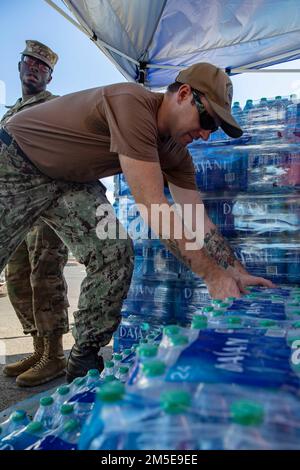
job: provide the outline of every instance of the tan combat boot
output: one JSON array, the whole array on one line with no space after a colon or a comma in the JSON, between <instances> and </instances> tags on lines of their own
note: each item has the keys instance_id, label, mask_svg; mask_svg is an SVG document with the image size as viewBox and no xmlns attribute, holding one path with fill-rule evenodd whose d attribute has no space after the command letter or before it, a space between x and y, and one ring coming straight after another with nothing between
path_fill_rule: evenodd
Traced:
<instances>
[{"instance_id":1,"label":"tan combat boot","mask_svg":"<svg viewBox=\"0 0 300 470\"><path fill-rule=\"evenodd\" d=\"M17 377L16 384L22 387L33 387L50 381L65 374L66 361L64 354L62 340L62 335L58 336L44 337L44 353L39 362L38 362L28 370Z\"/></svg>"},{"instance_id":2,"label":"tan combat boot","mask_svg":"<svg viewBox=\"0 0 300 470\"><path fill-rule=\"evenodd\" d=\"M6 365L3 370L3 374L10 377L16 377L29 369L39 362L43 355L44 349L44 338L33 335L33 342L34 352L30 355L21 360L11 364Z\"/></svg>"}]
</instances>

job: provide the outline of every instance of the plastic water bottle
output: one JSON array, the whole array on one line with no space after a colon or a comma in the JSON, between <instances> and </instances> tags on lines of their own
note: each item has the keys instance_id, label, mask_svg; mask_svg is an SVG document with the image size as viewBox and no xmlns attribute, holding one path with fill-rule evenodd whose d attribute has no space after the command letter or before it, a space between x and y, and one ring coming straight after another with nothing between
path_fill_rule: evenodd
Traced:
<instances>
[{"instance_id":1,"label":"plastic water bottle","mask_svg":"<svg viewBox=\"0 0 300 470\"><path fill-rule=\"evenodd\" d=\"M251 123L251 130L253 137L253 142L258 143L269 139L268 132L267 133L270 116L268 101L266 97L262 97L259 102L255 104L248 114L248 119Z\"/></svg>"},{"instance_id":2,"label":"plastic water bottle","mask_svg":"<svg viewBox=\"0 0 300 470\"><path fill-rule=\"evenodd\" d=\"M283 135L285 125L286 109L286 105L281 96L278 95L273 102L270 107L270 123L273 127L273 138L276 139L280 139L284 136Z\"/></svg>"},{"instance_id":3,"label":"plastic water bottle","mask_svg":"<svg viewBox=\"0 0 300 470\"><path fill-rule=\"evenodd\" d=\"M68 403L66 404L61 405L60 412L53 420L53 425L52 423L53 428L57 428L59 427L67 421L71 419L75 418L74 409L73 403L72 405Z\"/></svg>"},{"instance_id":4,"label":"plastic water bottle","mask_svg":"<svg viewBox=\"0 0 300 470\"><path fill-rule=\"evenodd\" d=\"M122 367L121 365L117 371L115 376L120 382L124 383L127 381L129 372L129 367L122 365Z\"/></svg>"},{"instance_id":5,"label":"plastic water bottle","mask_svg":"<svg viewBox=\"0 0 300 470\"><path fill-rule=\"evenodd\" d=\"M1 427L2 431L0 437L2 439L6 436L7 436L14 432L22 429L26 427L26 426L30 421L25 411L23 410L16 410L11 414L7 420L1 423Z\"/></svg>"},{"instance_id":6,"label":"plastic water bottle","mask_svg":"<svg viewBox=\"0 0 300 470\"><path fill-rule=\"evenodd\" d=\"M123 348L121 355L122 353L122 360L126 362L127 359L131 356L132 356L132 352L131 348L125 348L124 350Z\"/></svg>"},{"instance_id":7,"label":"plastic water bottle","mask_svg":"<svg viewBox=\"0 0 300 470\"><path fill-rule=\"evenodd\" d=\"M237 101L235 102L234 102L232 107L231 112L235 119L242 128L244 123L243 115L243 111L238 101Z\"/></svg>"},{"instance_id":8,"label":"plastic water bottle","mask_svg":"<svg viewBox=\"0 0 300 470\"><path fill-rule=\"evenodd\" d=\"M149 344L145 344L138 346L138 347L136 351L137 357L140 361L145 362L148 360L150 360L150 361L157 356L158 348L158 346L151 344L147 343Z\"/></svg>"},{"instance_id":9,"label":"plastic water bottle","mask_svg":"<svg viewBox=\"0 0 300 470\"><path fill-rule=\"evenodd\" d=\"M101 377L104 378L107 376L111 376L114 375L115 364L114 361L105 361L104 366L104 368L101 374Z\"/></svg>"},{"instance_id":10,"label":"plastic water bottle","mask_svg":"<svg viewBox=\"0 0 300 470\"><path fill-rule=\"evenodd\" d=\"M42 438L47 432L47 431L40 422L34 421L29 424L24 428L15 431L4 438L0 443L0 450L22 450L26 449Z\"/></svg>"},{"instance_id":11,"label":"plastic water bottle","mask_svg":"<svg viewBox=\"0 0 300 470\"><path fill-rule=\"evenodd\" d=\"M34 416L34 421L38 421L42 423L44 427L48 429L52 428L53 424L53 420L55 416L57 409L56 405L54 401L53 397L49 396L47 397L42 397L40 400L40 405Z\"/></svg>"},{"instance_id":12,"label":"plastic water bottle","mask_svg":"<svg viewBox=\"0 0 300 470\"><path fill-rule=\"evenodd\" d=\"M195 330L201 330L207 328L208 324L208 320L206 316L204 315L194 315L193 320L192 318L191 328Z\"/></svg>"},{"instance_id":13,"label":"plastic water bottle","mask_svg":"<svg viewBox=\"0 0 300 470\"><path fill-rule=\"evenodd\" d=\"M112 424L111 420L116 421L119 428L122 421L122 409L125 390L124 385L119 382L113 382L102 387L97 393L97 398L93 412L87 421L82 431L79 443L79 449L85 449L96 450L101 447L101 443L99 440L107 423ZM112 446L115 451L117 447Z\"/></svg>"},{"instance_id":14,"label":"plastic water bottle","mask_svg":"<svg viewBox=\"0 0 300 470\"><path fill-rule=\"evenodd\" d=\"M70 397L72 394L71 387L67 386L64 385L57 388L57 389L52 396L56 406L56 409L59 410L61 405L66 402L67 402Z\"/></svg>"},{"instance_id":15,"label":"plastic water bottle","mask_svg":"<svg viewBox=\"0 0 300 470\"><path fill-rule=\"evenodd\" d=\"M181 353L189 344L189 339L186 335L180 334L172 335L169 340L169 346L165 347L163 345L159 347L158 356L161 359L169 366L174 364L177 360ZM197 331L191 328L190 332L196 339L197 335Z\"/></svg>"},{"instance_id":16,"label":"plastic water bottle","mask_svg":"<svg viewBox=\"0 0 300 470\"><path fill-rule=\"evenodd\" d=\"M87 381L87 377L76 377L71 384L70 388L70 392L68 395L68 399L69 399L82 392L86 389Z\"/></svg>"},{"instance_id":17,"label":"plastic water bottle","mask_svg":"<svg viewBox=\"0 0 300 470\"><path fill-rule=\"evenodd\" d=\"M100 382L100 374L98 369L90 369L87 374L86 377L86 390L90 390L96 387Z\"/></svg>"},{"instance_id":18,"label":"plastic water bottle","mask_svg":"<svg viewBox=\"0 0 300 470\"><path fill-rule=\"evenodd\" d=\"M116 353L113 354L114 370L114 375L119 368L121 364L122 358L122 354Z\"/></svg>"},{"instance_id":19,"label":"plastic water bottle","mask_svg":"<svg viewBox=\"0 0 300 470\"><path fill-rule=\"evenodd\" d=\"M132 391L135 391L141 394L144 389L146 395L151 394L151 390L158 391L163 387L166 370L166 364L162 361L157 359L153 359L150 361L144 362L138 365L131 375L128 384L132 386ZM152 397L155 399L155 396Z\"/></svg>"},{"instance_id":20,"label":"plastic water bottle","mask_svg":"<svg viewBox=\"0 0 300 470\"><path fill-rule=\"evenodd\" d=\"M235 424L230 426L224 438L224 445L225 449L233 450L252 449L266 449L266 443L261 438L260 427L262 426L264 419L264 411L262 406L254 402L244 401L238 401L232 405L231 415L232 413L232 420Z\"/></svg>"},{"instance_id":21,"label":"plastic water bottle","mask_svg":"<svg viewBox=\"0 0 300 470\"><path fill-rule=\"evenodd\" d=\"M191 397L189 393L181 390L175 391L162 392L160 399L161 405L161 410L159 414L154 416L153 420L149 420L145 426L141 434L137 439L138 450L194 450L198 449L198 441L199 437L195 431L195 418L190 408L191 402Z\"/></svg>"},{"instance_id":22,"label":"plastic water bottle","mask_svg":"<svg viewBox=\"0 0 300 470\"><path fill-rule=\"evenodd\" d=\"M250 114L250 112L253 108L253 101L252 99L248 99L246 102L246 103L243 110L244 120L244 124L247 129L249 129L250 126L251 128L251 122L249 118Z\"/></svg>"},{"instance_id":23,"label":"plastic water bottle","mask_svg":"<svg viewBox=\"0 0 300 470\"><path fill-rule=\"evenodd\" d=\"M80 422L75 419L70 419L64 423L61 427L54 432L51 432L32 446L29 450L77 450L77 447L80 436Z\"/></svg>"},{"instance_id":24,"label":"plastic water bottle","mask_svg":"<svg viewBox=\"0 0 300 470\"><path fill-rule=\"evenodd\" d=\"M286 124L286 129L285 134L289 142L294 143L298 143L300 136L300 103L296 95L291 95L289 102L286 108L286 114L285 118Z\"/></svg>"}]
</instances>

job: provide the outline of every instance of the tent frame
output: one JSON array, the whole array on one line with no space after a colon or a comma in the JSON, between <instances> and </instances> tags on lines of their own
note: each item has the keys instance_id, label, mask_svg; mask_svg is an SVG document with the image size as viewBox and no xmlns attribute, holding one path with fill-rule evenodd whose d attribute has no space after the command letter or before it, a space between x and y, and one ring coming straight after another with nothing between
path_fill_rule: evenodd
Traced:
<instances>
[{"instance_id":1,"label":"tent frame","mask_svg":"<svg viewBox=\"0 0 300 470\"><path fill-rule=\"evenodd\" d=\"M143 84L145 80L146 73L146 69L174 69L181 70L185 67L164 65L150 64L144 61L138 61L106 43L98 38L94 31L87 29L89 28L84 27L76 21L61 8L52 0L44 0L48 5L52 7L72 24L91 39L102 52L107 56L110 51L124 58L138 67L138 77L136 81ZM241 67L228 68L222 69L229 75L247 73L299 73L300 69L273 69L255 68L261 66L266 67L267 58L263 60L248 64ZM280 54L269 59L269 62L280 59L284 59L290 56L290 53ZM115 62L113 58L109 55L110 60L115 64L120 72L124 75L124 72L120 66ZM300 49L294 51L295 55L300 53Z\"/></svg>"}]
</instances>

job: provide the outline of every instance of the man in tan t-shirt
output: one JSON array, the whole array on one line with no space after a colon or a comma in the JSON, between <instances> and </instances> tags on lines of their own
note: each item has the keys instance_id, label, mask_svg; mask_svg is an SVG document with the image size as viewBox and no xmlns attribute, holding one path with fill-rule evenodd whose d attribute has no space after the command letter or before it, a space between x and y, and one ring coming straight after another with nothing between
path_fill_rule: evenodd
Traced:
<instances>
[{"instance_id":1,"label":"man in tan t-shirt","mask_svg":"<svg viewBox=\"0 0 300 470\"><path fill-rule=\"evenodd\" d=\"M229 246L206 214L201 227L196 228L204 231L204 246L198 243L197 249L189 250L188 245L195 231L196 218L184 221L187 230L178 238L176 231L183 221L176 212L171 213L167 228L153 216L154 205L171 206L164 194L164 179L167 180L174 201L180 205L189 204L194 209L202 203L196 184L193 163L186 146L195 139L208 139L210 134L220 126L229 136L238 137L243 133L231 114L232 84L227 75L211 64L201 63L180 72L175 83L170 86L165 94L153 93L136 84L118 84L70 94L34 108L12 118L0 135L2 167L0 174L2 189L0 195L0 209L5 222L0 231L0 269L28 229L39 216L53 227L78 259L86 265L87 276L82 283L78 309L74 314L75 322L74 334L75 342L68 361L68 380L85 373L89 368L104 367L98 356L99 348L108 343L120 320L121 306L129 288L133 264L133 253L131 241L125 237L98 181L99 178L123 172L145 219L158 234L169 250L204 280L213 298L240 297L247 285L262 285L271 287L272 283L264 279L251 276L237 260ZM113 221L115 221L117 237L107 236ZM9 248L5 252L3 240Z\"/></svg>"}]
</instances>

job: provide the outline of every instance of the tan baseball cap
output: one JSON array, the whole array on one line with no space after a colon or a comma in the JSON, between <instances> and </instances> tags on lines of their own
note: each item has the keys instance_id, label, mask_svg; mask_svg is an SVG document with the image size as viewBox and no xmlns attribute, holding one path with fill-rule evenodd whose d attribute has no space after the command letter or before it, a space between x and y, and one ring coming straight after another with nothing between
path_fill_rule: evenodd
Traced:
<instances>
[{"instance_id":1,"label":"tan baseball cap","mask_svg":"<svg viewBox=\"0 0 300 470\"><path fill-rule=\"evenodd\" d=\"M21 54L24 55L31 56L40 60L50 67L52 71L53 69L56 64L58 60L58 55L54 52L47 46L40 42L35 40L26 40L26 46L24 50Z\"/></svg>"},{"instance_id":2,"label":"tan baseball cap","mask_svg":"<svg viewBox=\"0 0 300 470\"><path fill-rule=\"evenodd\" d=\"M177 82L190 85L194 89L204 94L210 105L221 121L221 127L228 136L236 138L240 137L243 133L243 131L231 114L231 107L233 91L232 83L228 75L219 68L209 63L197 63L181 71L176 78Z\"/></svg>"}]
</instances>

